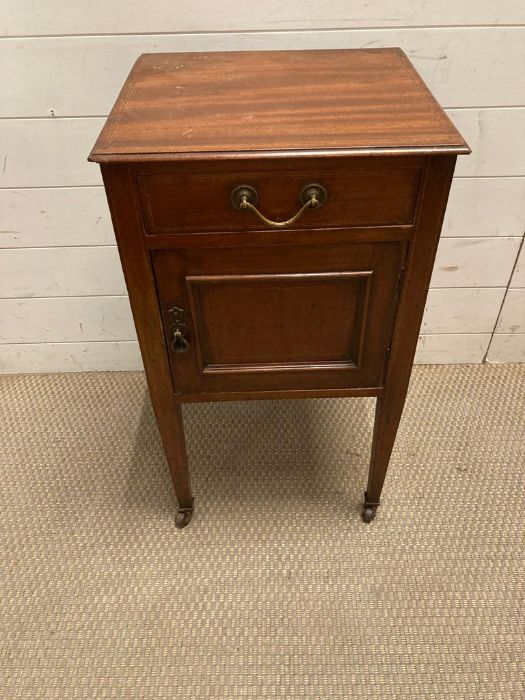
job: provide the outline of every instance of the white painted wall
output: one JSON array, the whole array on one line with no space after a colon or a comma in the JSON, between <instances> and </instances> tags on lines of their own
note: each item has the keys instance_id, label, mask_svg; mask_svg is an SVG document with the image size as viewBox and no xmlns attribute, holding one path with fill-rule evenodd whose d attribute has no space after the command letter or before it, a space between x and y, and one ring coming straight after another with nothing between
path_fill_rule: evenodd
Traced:
<instances>
[{"instance_id":1,"label":"white painted wall","mask_svg":"<svg viewBox=\"0 0 525 700\"><path fill-rule=\"evenodd\" d=\"M459 159L428 301L417 358L421 362L483 362L525 361L525 255L522 243L525 226L525 2L521 0L374 0L333 0L328 4L303 0L256 0L243 6L234 1L172 0L46 0L0 0L0 62L3 78L0 105L0 372L29 372L131 369L142 366L98 167L85 160L128 71L139 53L162 51L402 46L474 150L470 157Z\"/></svg>"}]
</instances>

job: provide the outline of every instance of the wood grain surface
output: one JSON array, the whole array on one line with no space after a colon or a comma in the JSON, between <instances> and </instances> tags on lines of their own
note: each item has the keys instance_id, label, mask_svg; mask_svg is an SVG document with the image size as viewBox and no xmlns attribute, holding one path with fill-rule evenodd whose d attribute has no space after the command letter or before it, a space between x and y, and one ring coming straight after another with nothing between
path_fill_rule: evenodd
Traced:
<instances>
[{"instance_id":1,"label":"wood grain surface","mask_svg":"<svg viewBox=\"0 0 525 700\"><path fill-rule=\"evenodd\" d=\"M329 158L295 158L258 161L235 159L232 164L221 161L206 163L204 170L197 161L179 163L175 172L169 164L154 163L142 166L136 179L141 199L145 230L149 233L261 230L261 221L250 212L240 211L232 206L231 195L236 186L249 185L258 193L258 205L272 220L288 219L300 205L299 195L303 187L315 183L321 185L327 192L326 201L320 208L308 210L291 228L311 228L412 225L425 157L412 157L394 159L386 157L337 159L337 169Z\"/></svg>"},{"instance_id":2,"label":"wood grain surface","mask_svg":"<svg viewBox=\"0 0 525 700\"><path fill-rule=\"evenodd\" d=\"M318 154L325 151L356 152L422 152L469 153L468 147L401 50L387 49L146 54L140 57L131 72L90 156L96 162L157 157L170 155L223 154L231 158L234 153L272 154L307 151Z\"/></svg>"},{"instance_id":3,"label":"wood grain surface","mask_svg":"<svg viewBox=\"0 0 525 700\"><path fill-rule=\"evenodd\" d=\"M175 390L184 397L188 393L288 390L333 389L382 386L387 347L390 341L397 304L397 289L407 246L403 241L376 242L372 233L368 243L345 241L343 231L339 245L321 245L318 231L318 242L299 246L273 246L245 249L240 238L238 247L191 248L153 251L153 262L167 340L173 323L170 310L174 305L185 310L189 351L181 355L169 352Z\"/></svg>"}]
</instances>

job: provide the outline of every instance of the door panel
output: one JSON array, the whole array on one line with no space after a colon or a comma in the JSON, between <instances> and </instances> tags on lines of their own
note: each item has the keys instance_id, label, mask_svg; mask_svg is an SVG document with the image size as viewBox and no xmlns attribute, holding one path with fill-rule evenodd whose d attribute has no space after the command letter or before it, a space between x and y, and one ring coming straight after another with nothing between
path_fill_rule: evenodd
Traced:
<instances>
[{"instance_id":1,"label":"door panel","mask_svg":"<svg viewBox=\"0 0 525 700\"><path fill-rule=\"evenodd\" d=\"M173 336L174 321L173 308L184 310L185 337L189 344L187 353L169 352L175 391L182 393L323 388L370 387L382 385L385 355L390 339L397 302L397 286L405 252L405 243L397 241L385 243L364 243L309 247L219 248L159 250L152 253L167 341Z\"/></svg>"},{"instance_id":2,"label":"door panel","mask_svg":"<svg viewBox=\"0 0 525 700\"><path fill-rule=\"evenodd\" d=\"M299 369L313 365L330 368L337 366L356 366L366 309L371 272L353 273L331 273L280 274L196 277L189 277L188 282L200 353L200 367L203 372L219 372Z\"/></svg>"}]
</instances>

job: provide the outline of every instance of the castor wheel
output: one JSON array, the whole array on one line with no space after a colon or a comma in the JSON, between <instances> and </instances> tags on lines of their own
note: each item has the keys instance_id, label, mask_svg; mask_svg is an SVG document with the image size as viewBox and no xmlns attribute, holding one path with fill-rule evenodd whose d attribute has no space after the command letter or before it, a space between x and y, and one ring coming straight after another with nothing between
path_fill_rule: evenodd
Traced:
<instances>
[{"instance_id":1,"label":"castor wheel","mask_svg":"<svg viewBox=\"0 0 525 700\"><path fill-rule=\"evenodd\" d=\"M365 523L370 523L375 517L377 510L377 506L374 507L370 506L363 506L362 514L362 518Z\"/></svg>"},{"instance_id":2,"label":"castor wheel","mask_svg":"<svg viewBox=\"0 0 525 700\"><path fill-rule=\"evenodd\" d=\"M176 515L175 520L175 524L178 529L181 529L185 527L190 523L193 513L193 509L179 509Z\"/></svg>"},{"instance_id":3,"label":"castor wheel","mask_svg":"<svg viewBox=\"0 0 525 700\"><path fill-rule=\"evenodd\" d=\"M368 500L367 494L365 491L364 498L364 502L362 512L362 519L365 523L369 523L375 518L378 506L380 505L379 502L372 502Z\"/></svg>"}]
</instances>

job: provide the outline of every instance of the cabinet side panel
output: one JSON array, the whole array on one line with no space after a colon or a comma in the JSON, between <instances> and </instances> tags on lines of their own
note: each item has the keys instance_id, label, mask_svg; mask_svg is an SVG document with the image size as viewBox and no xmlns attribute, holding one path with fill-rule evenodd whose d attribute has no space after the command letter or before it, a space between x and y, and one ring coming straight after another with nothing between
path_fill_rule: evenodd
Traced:
<instances>
[{"instance_id":1,"label":"cabinet side panel","mask_svg":"<svg viewBox=\"0 0 525 700\"><path fill-rule=\"evenodd\" d=\"M372 450L367 490L364 502L375 507L379 502L382 489L405 401L427 294L455 164L456 156L436 156L430 158L423 185L423 190L416 225L416 233L410 248L405 284L402 290L399 311L394 330L390 356L386 374L383 394L377 401Z\"/></svg>"},{"instance_id":2,"label":"cabinet side panel","mask_svg":"<svg viewBox=\"0 0 525 700\"><path fill-rule=\"evenodd\" d=\"M109 203L121 261L128 291L151 398L180 509L190 510L193 505L185 447L181 408L176 404L159 309L156 288L149 253L145 248L138 198L130 169L125 166L102 166L102 173Z\"/></svg>"}]
</instances>

